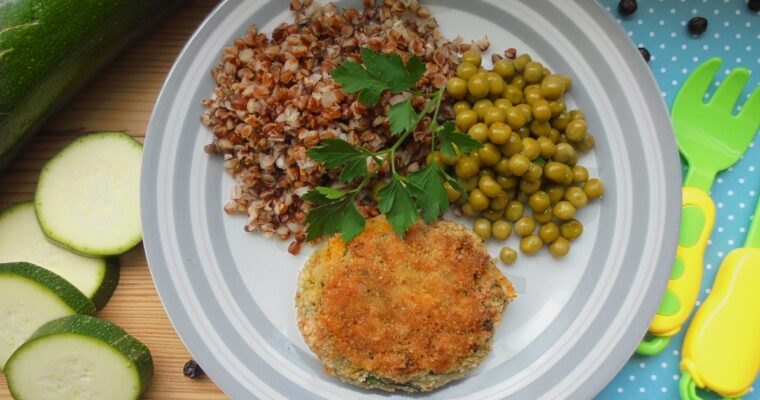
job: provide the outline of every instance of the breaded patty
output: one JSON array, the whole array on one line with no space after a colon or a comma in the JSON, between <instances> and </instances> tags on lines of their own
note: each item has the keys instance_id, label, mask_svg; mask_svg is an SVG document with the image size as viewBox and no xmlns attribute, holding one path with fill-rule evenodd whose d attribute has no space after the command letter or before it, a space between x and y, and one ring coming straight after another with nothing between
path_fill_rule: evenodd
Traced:
<instances>
[{"instance_id":1,"label":"breaded patty","mask_svg":"<svg viewBox=\"0 0 760 400\"><path fill-rule=\"evenodd\" d=\"M390 391L401 390L409 392L430 391L462 376L481 362L491 349L491 340L506 305L515 298L516 293L510 282L496 267L481 239L459 224L443 221L428 225L421 222L409 229L404 240L397 237L383 216L369 220L365 232L346 244L337 235L312 255L300 274L296 300L299 327L308 345L322 362L326 372L356 385Z\"/></svg>"}]
</instances>

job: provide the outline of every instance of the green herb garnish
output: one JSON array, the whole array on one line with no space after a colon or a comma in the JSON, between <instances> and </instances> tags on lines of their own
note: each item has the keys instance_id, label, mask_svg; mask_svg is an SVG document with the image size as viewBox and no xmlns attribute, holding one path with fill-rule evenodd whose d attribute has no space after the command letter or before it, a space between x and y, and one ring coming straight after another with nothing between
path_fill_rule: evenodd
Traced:
<instances>
[{"instance_id":1,"label":"green herb garnish","mask_svg":"<svg viewBox=\"0 0 760 400\"><path fill-rule=\"evenodd\" d=\"M353 146L340 139L324 139L320 145L309 150L307 155L328 168L341 168L340 181L346 184L361 180L355 188L345 190L323 187L317 187L304 195L303 199L316 205L307 214L307 240L313 240L326 235L340 232L344 241L349 241L364 230L365 220L356 207L356 195L367 186L385 160L389 160L392 174L387 184L378 192L379 199L378 208L386 217L396 233L403 238L407 229L419 219L420 212L426 222L432 222L448 209L449 204L444 182L448 183L462 194L467 195L464 187L435 162L406 177L397 173L395 162L396 152L414 130L422 119L432 113L432 119L427 130L431 136L431 151L438 147L443 155L456 156L456 148L465 153L478 149L483 145L463 133L456 131L454 123L449 122L439 125L437 119L445 87L432 93L419 92L414 87L426 70L425 64L420 57L413 55L405 62L396 52L386 55L363 47L360 52L363 65L353 60L343 62L332 71L332 75L346 93L359 93L358 101L374 107L385 90L395 93L409 92L414 95L428 97L429 101L418 114L414 109L411 99L394 104L388 112L391 135L399 135L398 139L390 148L375 152ZM371 157L377 166L368 170L367 162Z\"/></svg>"}]
</instances>

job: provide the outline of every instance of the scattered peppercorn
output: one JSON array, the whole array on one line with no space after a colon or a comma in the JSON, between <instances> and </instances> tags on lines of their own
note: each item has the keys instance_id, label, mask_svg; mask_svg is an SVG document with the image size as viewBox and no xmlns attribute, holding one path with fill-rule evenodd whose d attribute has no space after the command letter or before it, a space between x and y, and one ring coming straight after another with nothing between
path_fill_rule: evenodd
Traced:
<instances>
[{"instance_id":1,"label":"scattered peppercorn","mask_svg":"<svg viewBox=\"0 0 760 400\"><path fill-rule=\"evenodd\" d=\"M628 16L634 13L638 8L636 0L621 0L618 5L618 12L624 16Z\"/></svg>"},{"instance_id":2,"label":"scattered peppercorn","mask_svg":"<svg viewBox=\"0 0 760 400\"><path fill-rule=\"evenodd\" d=\"M753 11L758 12L760 12L760 0L749 0L748 3L748 8Z\"/></svg>"},{"instance_id":3,"label":"scattered peppercorn","mask_svg":"<svg viewBox=\"0 0 760 400\"><path fill-rule=\"evenodd\" d=\"M708 22L705 18L697 16L688 21L688 28L689 32L695 35L700 35L706 31L708 26Z\"/></svg>"},{"instance_id":4,"label":"scattered peppercorn","mask_svg":"<svg viewBox=\"0 0 760 400\"><path fill-rule=\"evenodd\" d=\"M194 359L191 359L185 363L183 368L183 372L184 376L191 379L195 379L205 374L205 373L200 366Z\"/></svg>"},{"instance_id":5,"label":"scattered peppercorn","mask_svg":"<svg viewBox=\"0 0 760 400\"><path fill-rule=\"evenodd\" d=\"M638 49L640 53L644 59L647 63L650 61L651 57L651 55L649 51L644 47L639 47Z\"/></svg>"}]
</instances>

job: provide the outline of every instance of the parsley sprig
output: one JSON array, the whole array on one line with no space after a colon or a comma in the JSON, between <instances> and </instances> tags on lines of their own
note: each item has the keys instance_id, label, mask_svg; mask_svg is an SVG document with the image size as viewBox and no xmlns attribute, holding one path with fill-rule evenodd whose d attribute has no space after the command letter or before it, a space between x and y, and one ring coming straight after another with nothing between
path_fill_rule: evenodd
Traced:
<instances>
[{"instance_id":1,"label":"parsley sprig","mask_svg":"<svg viewBox=\"0 0 760 400\"><path fill-rule=\"evenodd\" d=\"M386 185L378 191L378 208L386 217L396 233L403 238L406 231L421 216L427 222L432 222L448 209L450 203L443 182L447 182L466 197L466 191L459 181L434 162L408 176L401 176L396 169L396 152L425 117L432 113L432 118L427 130L431 137L431 151L438 148L443 155L455 157L457 150L466 153L478 149L482 145L467 135L457 131L453 122L437 123L438 115L445 87L430 94L416 90L416 84L426 71L425 63L420 57L413 55L405 62L396 52L386 55L363 47L360 52L363 64L350 60L343 62L332 71L332 75L346 93L358 93L358 101L371 106L376 106L382 94L387 90L397 94L408 92L415 96L423 96L429 99L418 114L412 104L412 98L392 105L388 112L391 135L399 137L391 147L375 152L359 147L354 147L345 141L337 139L324 139L320 145L309 150L308 156L330 169L342 168L339 179L344 184L357 184L351 189L339 189L327 187L316 187L304 195L303 199L315 205L307 215L307 240L313 240L323 236L340 232L344 241L349 241L364 230L365 220L356 207L356 197L378 173L384 162L389 161L391 175ZM374 160L374 167L368 168L368 160Z\"/></svg>"}]
</instances>

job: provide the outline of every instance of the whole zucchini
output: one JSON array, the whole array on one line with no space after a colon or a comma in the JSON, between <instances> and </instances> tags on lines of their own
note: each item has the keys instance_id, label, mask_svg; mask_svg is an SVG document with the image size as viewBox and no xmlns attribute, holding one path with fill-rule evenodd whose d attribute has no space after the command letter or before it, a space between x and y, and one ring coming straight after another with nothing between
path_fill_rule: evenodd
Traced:
<instances>
[{"instance_id":1,"label":"whole zucchini","mask_svg":"<svg viewBox=\"0 0 760 400\"><path fill-rule=\"evenodd\" d=\"M41 127L42 123L67 100L99 68L114 56L122 47L183 0L0 0L0 171L7 164L26 139Z\"/></svg>"}]
</instances>

